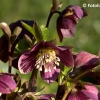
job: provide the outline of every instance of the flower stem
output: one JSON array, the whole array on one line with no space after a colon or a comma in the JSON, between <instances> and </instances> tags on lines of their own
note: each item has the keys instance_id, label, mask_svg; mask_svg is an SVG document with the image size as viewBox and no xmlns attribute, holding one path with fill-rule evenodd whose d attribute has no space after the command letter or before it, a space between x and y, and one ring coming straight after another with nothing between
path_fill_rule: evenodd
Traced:
<instances>
[{"instance_id":1,"label":"flower stem","mask_svg":"<svg viewBox=\"0 0 100 100\"><path fill-rule=\"evenodd\" d=\"M71 83L71 84L65 92L61 100L65 100L69 93L70 91L71 93L71 91L76 85L78 79L84 75L91 71L92 70L87 70L77 76L72 80L75 81Z\"/></svg>"},{"instance_id":2,"label":"flower stem","mask_svg":"<svg viewBox=\"0 0 100 100\"><path fill-rule=\"evenodd\" d=\"M54 13L58 13L60 15L61 12L57 11L53 11L55 12L50 12L50 13L47 20L46 27L48 27L51 19Z\"/></svg>"},{"instance_id":3,"label":"flower stem","mask_svg":"<svg viewBox=\"0 0 100 100\"><path fill-rule=\"evenodd\" d=\"M29 91L32 92L36 92L37 86L37 77L38 69L36 69L34 68L31 75L29 82Z\"/></svg>"},{"instance_id":4,"label":"flower stem","mask_svg":"<svg viewBox=\"0 0 100 100\"><path fill-rule=\"evenodd\" d=\"M65 92L61 100L66 100L67 95L68 97L69 92L71 92L71 91L75 86L77 84L73 83L69 86L71 87L68 87L68 88Z\"/></svg>"},{"instance_id":5,"label":"flower stem","mask_svg":"<svg viewBox=\"0 0 100 100\"><path fill-rule=\"evenodd\" d=\"M9 53L8 58L8 62L9 60L8 64L9 68L8 67L8 72L11 73L12 63L11 50L12 46L11 41L9 36L8 43L8 55Z\"/></svg>"}]
</instances>

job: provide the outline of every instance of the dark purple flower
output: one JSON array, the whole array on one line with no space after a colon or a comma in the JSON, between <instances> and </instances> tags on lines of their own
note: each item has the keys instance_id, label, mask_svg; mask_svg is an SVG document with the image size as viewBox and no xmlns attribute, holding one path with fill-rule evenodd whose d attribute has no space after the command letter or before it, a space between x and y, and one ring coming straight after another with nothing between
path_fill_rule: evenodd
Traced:
<instances>
[{"instance_id":1,"label":"dark purple flower","mask_svg":"<svg viewBox=\"0 0 100 100\"><path fill-rule=\"evenodd\" d=\"M18 41L22 38L23 38L25 34L31 38L32 39L33 39L33 35L23 26L21 22L23 22L32 27L33 27L34 23L34 21L32 20L18 20L18 21L11 23L9 26L12 33L13 35L13 33L17 27L20 27L22 29L19 36L18 37Z\"/></svg>"},{"instance_id":2,"label":"dark purple flower","mask_svg":"<svg viewBox=\"0 0 100 100\"><path fill-rule=\"evenodd\" d=\"M71 53L68 48L61 46L63 47L59 46L61 47L58 46L58 47L54 45L49 42L42 42L38 43L31 48L31 50L24 52L19 59L18 63L18 67L21 73L25 73L26 74L33 70L35 68L39 69L41 74L41 76L46 82L50 83L57 79L58 76L60 72L59 62L60 64L60 62L69 67L69 66L73 66L73 58Z\"/></svg>"},{"instance_id":3,"label":"dark purple flower","mask_svg":"<svg viewBox=\"0 0 100 100\"><path fill-rule=\"evenodd\" d=\"M83 51L79 53L76 57L74 63L74 69L70 74L70 75L75 76L79 74L84 71L91 69L97 66L99 64L97 63L100 59L100 57L96 55Z\"/></svg>"},{"instance_id":4,"label":"dark purple flower","mask_svg":"<svg viewBox=\"0 0 100 100\"><path fill-rule=\"evenodd\" d=\"M78 6L74 5L69 5L71 6L66 7L62 12L58 18L57 21L57 30L59 37L61 43L63 39L63 37L73 37L76 31L76 26L78 22L78 19L80 19L85 16L87 15L86 11L82 8Z\"/></svg>"},{"instance_id":5,"label":"dark purple flower","mask_svg":"<svg viewBox=\"0 0 100 100\"><path fill-rule=\"evenodd\" d=\"M92 84L90 83L88 83L84 85L84 88L80 87L82 86L76 86L71 92L70 94L69 92L68 98L67 96L66 100L99 100L98 96L98 92L99 93L97 88Z\"/></svg>"},{"instance_id":6,"label":"dark purple flower","mask_svg":"<svg viewBox=\"0 0 100 100\"><path fill-rule=\"evenodd\" d=\"M8 25L5 23L4 22L0 23L0 28L4 31L2 32L6 33L6 35L5 34L0 37L0 60L6 63L8 60L8 54L9 56L8 49L8 40L7 36L6 36L7 34L9 36L12 43L11 51L11 54L13 54L16 44L26 35L31 39L33 40L34 39L35 41L33 34L32 34L24 27L23 26L21 22L21 21L27 24L32 27L33 27L34 23L34 21L32 20L19 20L15 22L14 22L9 25ZM19 31L18 27L19 29L19 26L21 30ZM14 41L12 42L12 40L16 40Z\"/></svg>"},{"instance_id":7,"label":"dark purple flower","mask_svg":"<svg viewBox=\"0 0 100 100\"><path fill-rule=\"evenodd\" d=\"M0 78L0 93L3 94L8 94L14 91L16 87L16 84L14 80L10 75L6 75L1 73Z\"/></svg>"}]
</instances>

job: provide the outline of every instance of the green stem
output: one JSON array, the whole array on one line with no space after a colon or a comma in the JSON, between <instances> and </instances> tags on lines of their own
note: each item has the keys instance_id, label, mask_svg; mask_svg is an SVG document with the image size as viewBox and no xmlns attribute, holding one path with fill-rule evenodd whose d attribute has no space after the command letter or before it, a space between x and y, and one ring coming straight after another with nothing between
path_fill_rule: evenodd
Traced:
<instances>
[{"instance_id":1,"label":"green stem","mask_svg":"<svg viewBox=\"0 0 100 100\"><path fill-rule=\"evenodd\" d=\"M67 95L68 97L69 92L71 92L71 91L76 85L77 84L73 83L69 86L71 87L68 87L68 88L65 92L61 100L66 100Z\"/></svg>"}]
</instances>

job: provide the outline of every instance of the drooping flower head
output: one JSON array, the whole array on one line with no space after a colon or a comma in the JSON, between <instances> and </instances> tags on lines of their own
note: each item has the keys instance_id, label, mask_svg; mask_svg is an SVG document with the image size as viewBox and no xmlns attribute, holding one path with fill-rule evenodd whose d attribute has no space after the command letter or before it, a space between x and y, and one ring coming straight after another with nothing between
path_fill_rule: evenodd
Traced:
<instances>
[{"instance_id":1,"label":"drooping flower head","mask_svg":"<svg viewBox=\"0 0 100 100\"><path fill-rule=\"evenodd\" d=\"M84 85L84 88L83 88L80 86L76 86L71 92L70 94L69 92L69 96L65 99L68 100L99 100L98 96L98 92L99 93L97 88L92 84L90 83L88 83Z\"/></svg>"},{"instance_id":2,"label":"drooping flower head","mask_svg":"<svg viewBox=\"0 0 100 100\"><path fill-rule=\"evenodd\" d=\"M3 94L8 94L14 91L16 87L16 84L13 78L9 75L3 74L1 72L0 79L0 93Z\"/></svg>"},{"instance_id":3,"label":"drooping flower head","mask_svg":"<svg viewBox=\"0 0 100 100\"><path fill-rule=\"evenodd\" d=\"M82 8L78 6L74 5L69 5L71 6L66 7L62 12L58 18L57 21L57 30L59 37L61 43L63 39L63 37L73 37L76 31L76 26L78 22L78 19L80 19L85 16L87 15L86 11Z\"/></svg>"},{"instance_id":4,"label":"drooping flower head","mask_svg":"<svg viewBox=\"0 0 100 100\"><path fill-rule=\"evenodd\" d=\"M71 52L65 47L58 46L58 47L49 42L40 42L38 43L31 48L31 50L24 52L19 59L18 63L18 67L21 73L26 73L26 74L33 70L35 68L39 69L41 74L41 76L46 82L50 83L57 79L58 76L60 72L59 62L60 64L60 62L67 66L73 66L73 58Z\"/></svg>"},{"instance_id":5,"label":"drooping flower head","mask_svg":"<svg viewBox=\"0 0 100 100\"><path fill-rule=\"evenodd\" d=\"M79 53L76 57L74 63L74 70L69 74L73 77L80 74L80 73L93 68L99 65L97 62L100 60L100 57L96 55L83 51Z\"/></svg>"}]
</instances>

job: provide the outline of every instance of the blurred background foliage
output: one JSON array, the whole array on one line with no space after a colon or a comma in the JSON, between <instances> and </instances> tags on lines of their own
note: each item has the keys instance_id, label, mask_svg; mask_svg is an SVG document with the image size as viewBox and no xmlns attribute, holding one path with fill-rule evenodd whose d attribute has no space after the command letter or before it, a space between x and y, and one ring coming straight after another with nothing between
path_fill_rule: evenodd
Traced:
<instances>
[{"instance_id":1,"label":"blurred background foliage","mask_svg":"<svg viewBox=\"0 0 100 100\"><path fill-rule=\"evenodd\" d=\"M61 44L59 41L56 30L56 20L58 16L57 14L53 15L52 19L51 19L49 27L50 35L50 39L56 39L58 43L58 45L65 45L74 46L74 47L73 51L78 52L82 51L86 51L97 55L100 55L100 7L91 7L86 6L84 9L87 11L88 15L89 16L82 18L84 19L79 20L79 22L77 26L77 30L74 38L65 38L63 42ZM22 19L29 20L33 20L37 21L39 25L45 25L47 20L52 2L52 0L7 0L0 0L0 22L5 22L8 24L9 24L18 20ZM61 12L66 6L76 4L74 5L79 5L79 6L83 7L84 2L86 5L91 4L99 4L99 6L100 6L100 0L58 0L60 1L64 4L60 10ZM43 79L39 78L38 82L39 88L38 86L38 90L44 86L45 86L45 90L44 88L43 93L50 93L52 90L53 94L56 90L57 85L56 81L55 83L49 85L43 81L41 80ZM6 72L8 68L3 66L8 66L0 62L0 69L3 69L4 72ZM31 73L28 75L24 75L20 74L21 77L22 75L23 80L28 80ZM0 29L0 34L1 36L2 32ZM13 69L14 72L17 70ZM43 84L40 84L41 83Z\"/></svg>"}]
</instances>

